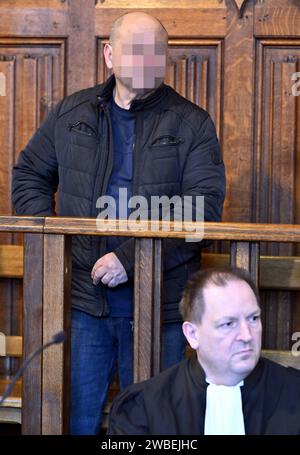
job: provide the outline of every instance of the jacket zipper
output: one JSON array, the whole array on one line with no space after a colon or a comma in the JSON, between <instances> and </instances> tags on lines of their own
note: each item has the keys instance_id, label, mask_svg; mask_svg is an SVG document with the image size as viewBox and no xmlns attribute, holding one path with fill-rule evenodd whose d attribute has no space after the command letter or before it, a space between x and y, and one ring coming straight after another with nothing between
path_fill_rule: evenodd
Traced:
<instances>
[{"instance_id":1,"label":"jacket zipper","mask_svg":"<svg viewBox=\"0 0 300 455\"><path fill-rule=\"evenodd\" d=\"M139 161L137 158L136 150L137 150L136 144L137 140L137 136L136 132L137 132L138 123L140 123L139 117L137 114L135 117L135 127L133 143L132 151L133 153L133 164L132 162L133 167L132 186L132 196L136 195L137 189L137 183L138 167Z\"/></svg>"},{"instance_id":2,"label":"jacket zipper","mask_svg":"<svg viewBox=\"0 0 300 455\"><path fill-rule=\"evenodd\" d=\"M92 214L96 217L96 201L98 197L103 195L107 188L107 185L112 171L113 157L113 152L112 131L110 121L110 117L106 106L102 103L99 107L98 124L98 130L100 126L100 109L102 109L103 115L103 122L106 121L108 128L108 137L109 141L108 148L106 151L105 161L102 161L101 156L101 144L100 137L98 137L98 144L99 162L95 182L93 198ZM100 247L99 256L97 259L103 255L105 248L105 238L100 239ZM94 246L95 250L97 246L97 237L92 237L92 249ZM104 314L105 304L100 312L99 310L98 316L102 316Z\"/></svg>"},{"instance_id":3,"label":"jacket zipper","mask_svg":"<svg viewBox=\"0 0 300 455\"><path fill-rule=\"evenodd\" d=\"M104 177L102 181L102 185L100 191L100 195L104 195L107 189L107 187L113 168L114 153L113 144L112 128L111 125L110 116L107 107L105 107L104 110L104 115L106 116L106 120L108 125L109 141L108 153L106 155L106 160L104 164Z\"/></svg>"}]
</instances>

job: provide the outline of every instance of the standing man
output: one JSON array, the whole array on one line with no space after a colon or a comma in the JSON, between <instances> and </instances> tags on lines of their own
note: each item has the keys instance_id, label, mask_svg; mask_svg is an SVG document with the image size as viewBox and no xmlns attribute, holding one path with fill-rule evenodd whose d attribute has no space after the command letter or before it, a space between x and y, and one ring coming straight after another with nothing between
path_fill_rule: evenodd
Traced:
<instances>
[{"instance_id":1,"label":"standing man","mask_svg":"<svg viewBox=\"0 0 300 455\"><path fill-rule=\"evenodd\" d=\"M163 83L165 74L167 50L167 32L159 21L146 13L128 13L116 20L112 27L109 44L105 44L104 55L107 66L114 74L103 84L76 93L61 101L41 126L21 153L13 175L13 199L18 215L97 217L102 206L99 197L105 195L114 200L116 207L127 207L131 196L143 196L150 203L151 196L189 196L193 198L193 219L195 219L196 196L205 196L204 218L209 221L220 221L225 190L224 168L214 126L207 112L183 98ZM71 416L71 434L95 434L100 431L102 410L117 364L121 388L132 382L132 346L134 239L86 237L73 237L72 249L73 261L72 285ZM200 244L166 239L164 249L163 366L169 366L181 359L184 348L178 305L184 285L189 275L199 268ZM58 190L57 207L54 202L54 194Z\"/></svg>"},{"instance_id":2,"label":"standing man","mask_svg":"<svg viewBox=\"0 0 300 455\"><path fill-rule=\"evenodd\" d=\"M114 435L278 435L300 435L300 371L282 366L261 357L261 340L262 330L258 291L247 273L241 269L221 268L197 272L187 284L180 306L183 323L182 329L191 347L197 355L192 358L183 361L147 381L129 386L114 402L110 417L109 434Z\"/></svg>"}]
</instances>

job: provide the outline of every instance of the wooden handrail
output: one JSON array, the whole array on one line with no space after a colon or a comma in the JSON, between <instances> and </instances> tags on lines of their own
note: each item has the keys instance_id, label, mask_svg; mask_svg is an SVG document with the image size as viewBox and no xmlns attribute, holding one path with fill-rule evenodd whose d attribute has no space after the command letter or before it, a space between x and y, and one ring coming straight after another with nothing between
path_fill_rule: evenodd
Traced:
<instances>
[{"instance_id":1,"label":"wooden handrail","mask_svg":"<svg viewBox=\"0 0 300 455\"><path fill-rule=\"evenodd\" d=\"M19 232L26 233L24 232L37 233L43 233L45 218L41 217L32 217L4 216L0 216L0 232Z\"/></svg>"},{"instance_id":2,"label":"wooden handrail","mask_svg":"<svg viewBox=\"0 0 300 455\"><path fill-rule=\"evenodd\" d=\"M204 222L206 223L192 222L181 223L177 222L155 221L142 221L138 230L136 222L124 220L107 222L109 221L81 218L82 219L53 217L45 219L44 231L48 233L70 234L83 235L122 236L150 238L187 238L198 240L202 227L203 229L203 238L213 240L255 241L256 242L266 241L279 242L300 242L300 225L247 223Z\"/></svg>"},{"instance_id":3,"label":"wooden handrail","mask_svg":"<svg viewBox=\"0 0 300 455\"><path fill-rule=\"evenodd\" d=\"M201 231L202 223L190 222L182 223L178 222L156 221L142 221L138 229L136 221L119 220L121 221L106 221L87 218L42 217L6 217L0 216L0 232L24 232L69 235L123 236L141 238L183 238L188 237L197 240ZM213 240L227 240L253 242L300 242L300 225L282 224L277 224L210 222L204 222L204 229L203 238Z\"/></svg>"}]
</instances>

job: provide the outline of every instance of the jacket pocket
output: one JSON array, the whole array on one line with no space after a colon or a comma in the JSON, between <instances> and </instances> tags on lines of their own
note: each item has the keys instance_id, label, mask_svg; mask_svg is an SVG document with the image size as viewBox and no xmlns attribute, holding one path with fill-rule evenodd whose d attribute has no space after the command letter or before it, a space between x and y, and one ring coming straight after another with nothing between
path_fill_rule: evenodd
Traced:
<instances>
[{"instance_id":1,"label":"jacket pocket","mask_svg":"<svg viewBox=\"0 0 300 455\"><path fill-rule=\"evenodd\" d=\"M144 162L140 179L140 183L149 184L156 184L177 183L180 175L178 155L178 150L176 144L172 145L168 144L156 143L156 144L149 146L146 150Z\"/></svg>"},{"instance_id":2,"label":"jacket pocket","mask_svg":"<svg viewBox=\"0 0 300 455\"><path fill-rule=\"evenodd\" d=\"M89 148L94 145L98 143L97 132L93 127L84 122L78 121L73 124L69 123L66 129L69 131L70 143L76 145L83 147Z\"/></svg>"},{"instance_id":3,"label":"jacket pocket","mask_svg":"<svg viewBox=\"0 0 300 455\"><path fill-rule=\"evenodd\" d=\"M150 146L150 147L171 146L177 146L185 141L184 140L184 139L180 137L176 137L171 135L163 135L153 139L153 140Z\"/></svg>"}]
</instances>

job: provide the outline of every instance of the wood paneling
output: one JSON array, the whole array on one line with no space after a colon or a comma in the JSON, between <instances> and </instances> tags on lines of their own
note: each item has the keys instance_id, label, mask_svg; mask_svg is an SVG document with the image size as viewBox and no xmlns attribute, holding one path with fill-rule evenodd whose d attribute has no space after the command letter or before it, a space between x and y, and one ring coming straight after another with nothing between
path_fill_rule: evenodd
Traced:
<instances>
[{"instance_id":1,"label":"wood paneling","mask_svg":"<svg viewBox=\"0 0 300 455\"><path fill-rule=\"evenodd\" d=\"M24 356L34 350L29 346L34 346L42 336L44 348L49 346L50 337L58 331L65 330L68 338L64 346L58 346L50 351L45 351L31 364L37 370L27 369L23 378L23 434L62 434L68 431L68 420L70 357L70 287L71 265L70 237L66 237L60 232L64 225L64 233L82 234L80 223L90 224L92 220L76 219L61 220L57 218L30 220L21 224L22 218L0 217L0 232L2 219L5 232L9 229L13 232L25 231L25 267L24 278L26 282L24 301ZM154 232L146 231L141 239L136 238L135 278L134 381L141 381L158 372L160 368L161 336L162 247L161 240L151 238ZM248 270L256 282L258 281L258 261L259 251L258 244L245 241L232 243L231 263ZM290 335L290 325L288 320L283 324L286 313L284 300L279 309L279 318L268 321L268 326L272 326L272 331L268 330L263 341L268 344L270 335L273 342L284 344ZM249 225L230 225L226 223L208 223L208 227L218 227L218 238L227 239L227 231L230 239L235 231L235 240L247 237ZM277 241L296 241L300 226L286 226L287 233L277 233ZM260 226L255 233L257 240L261 238L261 228L278 229L278 225ZM175 228L172 234L163 230L159 233L161 237L179 237ZM46 232L47 219L52 221L51 234ZM37 230L37 224L45 232L43 237ZM140 236L140 232L136 230L130 234ZM33 324L36 331L30 330ZM57 231L52 227L57 224ZM181 222L173 225L181 226ZM276 334L280 331L281 338ZM115 226L110 231L115 232ZM271 234L267 240L272 240ZM43 347L41 342L37 347ZM209 232L214 235L213 229ZM43 274L39 273L42 268Z\"/></svg>"},{"instance_id":2,"label":"wood paneling","mask_svg":"<svg viewBox=\"0 0 300 455\"><path fill-rule=\"evenodd\" d=\"M246 4L247 0L233 0L235 3L239 11L240 16L241 16L244 8Z\"/></svg>"},{"instance_id":3,"label":"wood paneling","mask_svg":"<svg viewBox=\"0 0 300 455\"><path fill-rule=\"evenodd\" d=\"M5 84L3 93L0 99L0 121L1 125L0 134L0 158L1 162L0 179L0 198L1 202L0 211L0 215L10 214L12 210L10 194L11 184L11 177L14 152L14 128L15 106L15 87L16 83L15 78L15 60L14 56L2 55L0 47L0 73Z\"/></svg>"},{"instance_id":4,"label":"wood paneling","mask_svg":"<svg viewBox=\"0 0 300 455\"><path fill-rule=\"evenodd\" d=\"M299 103L292 92L292 75L299 70L300 52L300 40L289 40L278 38L257 40L257 64L255 102L256 109L255 116L256 120L255 139L255 164L253 168L253 179L255 183L255 193L256 197L253 206L255 220L260 222L277 223L295 223L296 206L299 202L299 194L297 190L296 171L300 153L300 149L297 143L297 125L300 119ZM265 297L265 319L270 322L266 325L266 347L276 346L285 349L289 348L290 342L288 334L292 332L292 307L297 305L299 297L290 293L276 293L269 291ZM271 244L262 247L263 253L273 255L295 255L298 249L291 245ZM271 300L271 305L267 304Z\"/></svg>"},{"instance_id":5,"label":"wood paneling","mask_svg":"<svg viewBox=\"0 0 300 455\"><path fill-rule=\"evenodd\" d=\"M70 391L70 333L71 307L70 278L71 274L70 237L66 237L58 235L44 235L44 267L43 300L44 304L43 313L43 343L50 341L55 334L64 330L68 336L67 340L63 343L55 345L44 351L43 356L42 372L43 376L42 383L42 434L59 434L68 433L69 425L68 419L69 413Z\"/></svg>"},{"instance_id":6,"label":"wood paneling","mask_svg":"<svg viewBox=\"0 0 300 455\"><path fill-rule=\"evenodd\" d=\"M243 18L239 19L234 3L228 4L228 30L225 40L223 82L224 80L223 119L223 130L221 135L222 139L224 160L227 170L227 195L225 203L224 220L229 221L247 222L251 219L252 176L250 171L252 167L253 153L253 131L254 115L252 106L253 100L253 79L255 59L253 33L253 3L251 2L246 5Z\"/></svg>"},{"instance_id":7,"label":"wood paneling","mask_svg":"<svg viewBox=\"0 0 300 455\"><path fill-rule=\"evenodd\" d=\"M43 312L43 287L42 289L43 271L44 247L42 234L38 233L29 233L24 235L24 249L25 253L24 270L24 281L31 284L24 287L23 322L23 339L24 343L23 348L24 358L26 358L43 344L43 331L41 323ZM22 430L23 434L40 434L42 414L41 408L42 404L42 392L41 388L42 376L42 356L40 353L28 366L23 374L22 389L23 402L22 411Z\"/></svg>"},{"instance_id":8,"label":"wood paneling","mask_svg":"<svg viewBox=\"0 0 300 455\"><path fill-rule=\"evenodd\" d=\"M18 336L6 336L4 333L0 332L0 356L13 356L22 357L22 337Z\"/></svg>"},{"instance_id":9,"label":"wood paneling","mask_svg":"<svg viewBox=\"0 0 300 455\"><path fill-rule=\"evenodd\" d=\"M143 11L153 15L161 21L168 31L170 38L180 37L179 36L189 37L208 36L217 37L225 36L227 28L226 19L227 12L224 0L193 0L191 1L187 0L171 2L163 1L146 1L137 3L135 0L124 0L120 1L114 0L107 0L103 2L101 0L96 4L95 17L95 31L97 36L101 37L105 37L109 35L111 23L118 17L133 10Z\"/></svg>"},{"instance_id":10,"label":"wood paneling","mask_svg":"<svg viewBox=\"0 0 300 455\"><path fill-rule=\"evenodd\" d=\"M293 223L295 211L295 192L296 136L296 124L300 114L297 110L297 99L292 93L292 76L299 66L300 56L300 40L294 42L283 40L264 40L257 43L258 60L258 69L256 77L256 85L257 89L256 96L256 165L254 173L256 177L256 198L255 217L258 222L285 223Z\"/></svg>"},{"instance_id":11,"label":"wood paneling","mask_svg":"<svg viewBox=\"0 0 300 455\"><path fill-rule=\"evenodd\" d=\"M220 128L220 100L222 99L221 90L222 60L222 40L185 40L170 40L169 45L169 51L168 66L166 76L166 83L172 86L178 93L207 110L208 110L214 121L219 132Z\"/></svg>"},{"instance_id":12,"label":"wood paneling","mask_svg":"<svg viewBox=\"0 0 300 455\"><path fill-rule=\"evenodd\" d=\"M16 245L0 245L0 277L15 278L23 278L23 247Z\"/></svg>"},{"instance_id":13,"label":"wood paneling","mask_svg":"<svg viewBox=\"0 0 300 455\"><path fill-rule=\"evenodd\" d=\"M81 218L45 217L44 233L51 233L110 236L115 234L129 237L133 234L137 237L148 237L152 238L161 237L170 237L169 231L171 231L171 236L175 238L185 238L187 234L189 238L193 238L199 241L199 234L201 226L194 222L185 222L183 226L181 222L176 222L144 220L139 224L134 220L130 220L124 223L124 220L118 221L109 221L98 219ZM215 222L205 222L205 228L203 234L205 239L218 240L223 239L241 241L270 241L287 243L290 242L300 242L300 225L263 224L259 223L237 223ZM33 224L31 217L25 222L22 216L18 218L12 218L15 224L14 228L15 232L24 232L27 228L39 230L41 226ZM9 225L10 217L0 217L0 222L1 230L12 229Z\"/></svg>"},{"instance_id":14,"label":"wood paneling","mask_svg":"<svg viewBox=\"0 0 300 455\"><path fill-rule=\"evenodd\" d=\"M0 178L1 186L5 184L5 194L1 194L1 202L0 209L2 214L10 214L12 210L10 197L11 177L12 167L20 150L27 142L29 138L51 107L64 93L59 81L64 70L64 53L62 40L50 43L49 41L40 39L0 38L0 59L1 71L5 78L6 92L4 97L0 97L0 115L2 128L0 134L1 147L0 152L5 155L1 159ZM47 61L47 71L42 71L43 59L48 59L48 54L54 62ZM57 66L57 60L60 56L60 64ZM45 97L44 88L48 91Z\"/></svg>"},{"instance_id":15,"label":"wood paneling","mask_svg":"<svg viewBox=\"0 0 300 455\"><path fill-rule=\"evenodd\" d=\"M292 290L300 291L300 258L293 256L279 257L281 256L260 256L260 276L259 280L260 288L265 289ZM0 245L0 277L8 277L23 278L23 247L15 245ZM229 265L229 255L225 254L218 254L202 253L201 267L205 268Z\"/></svg>"},{"instance_id":16,"label":"wood paneling","mask_svg":"<svg viewBox=\"0 0 300 455\"><path fill-rule=\"evenodd\" d=\"M95 10L95 0L78 0L68 2L68 51L68 74L67 93L70 94L78 90L94 85L96 81L96 72L95 68L96 58L95 33L95 20L94 16Z\"/></svg>"},{"instance_id":17,"label":"wood paneling","mask_svg":"<svg viewBox=\"0 0 300 455\"><path fill-rule=\"evenodd\" d=\"M284 366L288 367L290 366L294 368L300 369L300 356L298 355L293 355L292 351L268 350L263 350L262 355L264 357L275 362L279 363Z\"/></svg>"},{"instance_id":18,"label":"wood paneling","mask_svg":"<svg viewBox=\"0 0 300 455\"><path fill-rule=\"evenodd\" d=\"M238 267L247 270L250 274L256 286L259 286L259 244L254 242L250 243L244 242L231 242L230 265L234 267Z\"/></svg>"},{"instance_id":19,"label":"wood paneling","mask_svg":"<svg viewBox=\"0 0 300 455\"><path fill-rule=\"evenodd\" d=\"M0 48L0 70L2 86L0 101L0 160L1 164L0 169L0 215L12 214L12 207L10 195L11 191L11 179L14 151L14 143L15 93L15 60L13 56L3 55ZM13 295L12 290L13 285L10 280L3 280L0 283L0 330L3 330L7 334L11 333L14 316L12 316ZM0 370L4 373L8 373L12 363L8 360L1 360L0 365ZM0 242L6 244L11 243L11 235L2 233L0 237Z\"/></svg>"},{"instance_id":20,"label":"wood paneling","mask_svg":"<svg viewBox=\"0 0 300 455\"><path fill-rule=\"evenodd\" d=\"M52 107L62 98L65 92L64 82L65 76L65 40L53 38L25 38L21 39L17 38L0 38L0 52L6 60L13 59L15 70L14 72L15 76L14 84L7 90L7 97L12 99L12 104L15 108L15 114L12 118L9 133L13 135L12 165L16 160L19 152L27 143L30 137L43 120Z\"/></svg>"},{"instance_id":21,"label":"wood paneling","mask_svg":"<svg viewBox=\"0 0 300 455\"><path fill-rule=\"evenodd\" d=\"M38 37L34 38L6 37L0 37L0 73L4 75L5 81L5 96L0 96L0 120L1 124L0 135L0 215L9 215L13 213L11 201L11 188L12 168L16 161L20 150L25 146L32 135L50 110L64 95L65 61L65 39ZM21 284L16 281L2 279L0 283L0 327L7 333L18 334L22 333L22 291ZM14 243L20 243L21 239L17 235L13 237L9 234L1 234L1 243L5 244ZM12 362L6 364L6 371L11 370ZM14 6L10 1L10 12ZM0 13L2 18L2 4ZM14 361L15 369L18 365Z\"/></svg>"},{"instance_id":22,"label":"wood paneling","mask_svg":"<svg viewBox=\"0 0 300 455\"><path fill-rule=\"evenodd\" d=\"M112 21L124 13L138 9L157 16L169 31L169 57L167 81L185 96L208 110L216 123L227 171L227 193L223 220L238 222L253 222L300 223L300 97L291 96L291 73L300 71L300 6L296 0L156 0L132 0L1 0L0 6L0 51L0 201L0 215L10 215L13 211L10 198L11 180L11 169L20 151L53 105L65 95L107 79L107 75L102 56L103 46L109 35ZM289 346L291 330L299 330L300 318L300 300L297 293L271 291L265 291L262 297L267 330L264 343L269 348ZM22 292L19 280L0 278L0 328L6 333L21 334L21 314ZM240 242L261 240L272 235L275 242L280 234L280 225L273 229L264 225L250 226L241 233L238 224L229 228L210 225L206 234L215 240L222 233ZM300 245L283 244L263 246L262 253L283 256L300 254ZM3 232L0 238L2 244L20 243L19 235ZM32 220L18 219L15 226L22 230L31 224ZM50 233L59 226L50 220L46 220L46 232ZM87 233L94 229L93 221L82 225L82 233ZM77 225L68 228L61 222L61 232L72 232ZM1 366L2 371L11 372L10 364ZM298 233L288 229L294 240L298 238ZM41 227L37 220L36 235Z\"/></svg>"},{"instance_id":23,"label":"wood paneling","mask_svg":"<svg viewBox=\"0 0 300 455\"><path fill-rule=\"evenodd\" d=\"M135 302L134 319L136 323L134 329L134 382L138 382L148 378L160 371L161 331L161 290L162 268L162 249L161 240L145 239L136 239L135 256L135 289L134 298ZM156 277L156 285L154 285L154 277ZM149 357L151 360L150 364L148 361Z\"/></svg>"},{"instance_id":24,"label":"wood paneling","mask_svg":"<svg viewBox=\"0 0 300 455\"><path fill-rule=\"evenodd\" d=\"M168 0L140 0L138 4L135 0L95 0L96 7L103 10L107 9L118 8L122 8L135 9L138 7L141 9L157 8L162 9L170 9L179 8L185 10L189 8L193 8L198 9L203 8L206 10L221 11L226 12L226 7L223 0L173 0L171 4Z\"/></svg>"},{"instance_id":25,"label":"wood paneling","mask_svg":"<svg viewBox=\"0 0 300 455\"><path fill-rule=\"evenodd\" d=\"M268 289L289 290L300 291L300 257L292 257L260 256L259 271L259 285L261 289ZM230 257L226 254L212 254L204 253L202 255L201 266L204 268L219 267L228 266L230 262Z\"/></svg>"},{"instance_id":26,"label":"wood paneling","mask_svg":"<svg viewBox=\"0 0 300 455\"><path fill-rule=\"evenodd\" d=\"M42 36L51 35L64 36L67 31L68 2L59 0L1 0L1 16L5 19L0 21L0 35L5 36Z\"/></svg>"},{"instance_id":27,"label":"wood paneling","mask_svg":"<svg viewBox=\"0 0 300 455\"><path fill-rule=\"evenodd\" d=\"M263 0L261 4L257 3L255 10L255 16L254 31L256 36L299 36L300 24L300 9L298 0Z\"/></svg>"}]
</instances>

